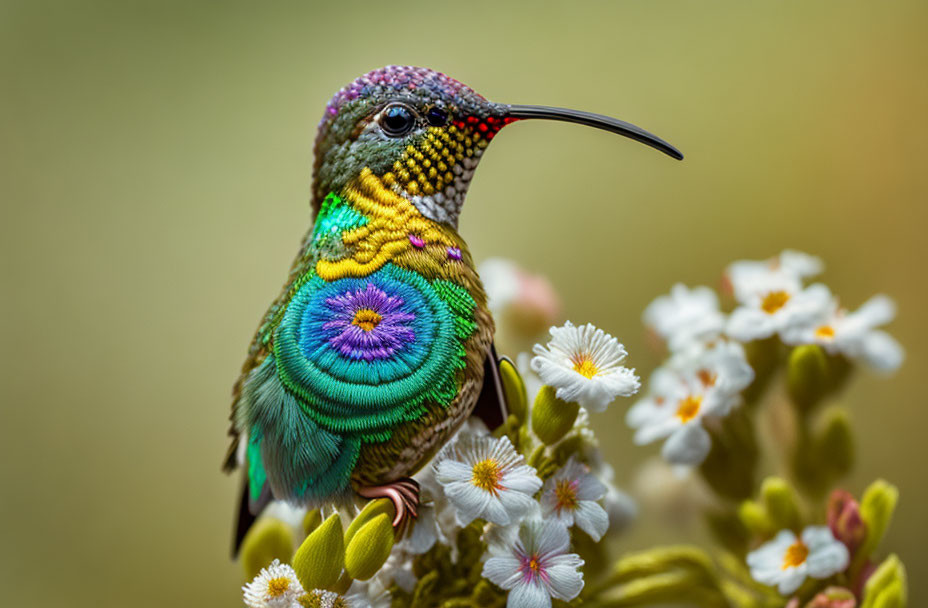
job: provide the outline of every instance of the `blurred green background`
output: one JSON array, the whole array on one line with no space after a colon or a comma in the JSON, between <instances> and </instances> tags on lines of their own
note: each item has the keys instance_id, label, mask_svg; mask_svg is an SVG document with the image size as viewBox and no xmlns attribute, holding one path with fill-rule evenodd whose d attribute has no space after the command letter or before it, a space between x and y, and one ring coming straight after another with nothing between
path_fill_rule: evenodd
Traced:
<instances>
[{"instance_id":1,"label":"blurred green background","mask_svg":"<svg viewBox=\"0 0 928 608\"><path fill-rule=\"evenodd\" d=\"M897 297L901 313L891 330L909 350L903 371L889 380L862 373L847 396L860 437L858 470L846 485L856 492L877 475L899 484L903 498L886 546L899 552L909 567L915 599L928 590L928 527L924 516L928 482L922 449L928 420L923 375L928 358L926 198L928 193L928 4L921 2L462 2L458 3L62 2L0 2L0 199L2 203L2 403L0 481L0 584L4 606L239 606L240 571L227 557L236 481L221 474L230 389L257 321L279 288L307 224L313 130L331 93L358 75L386 63L419 64L445 71L496 101L566 106L614 115L653 130L687 153L683 164L605 132L554 123L516 124L495 141L472 186L460 229L478 259L503 255L550 276L574 321L592 321L623 339L642 373L659 361L647 348L639 317L646 303L678 281L716 285L722 268L734 258L764 258L788 246L818 254L829 263L825 280L853 307L878 290ZM619 406L596 418L620 481L627 486L637 464L658 448L633 448ZM622 539L621 548L698 537L698 528L669 532L645 512L638 531Z\"/></svg>"}]
</instances>

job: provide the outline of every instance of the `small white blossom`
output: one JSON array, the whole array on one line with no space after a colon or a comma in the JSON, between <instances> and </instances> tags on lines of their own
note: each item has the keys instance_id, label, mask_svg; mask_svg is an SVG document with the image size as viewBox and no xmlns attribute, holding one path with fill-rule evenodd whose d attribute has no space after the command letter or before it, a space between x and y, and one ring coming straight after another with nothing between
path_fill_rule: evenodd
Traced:
<instances>
[{"instance_id":1,"label":"small white blossom","mask_svg":"<svg viewBox=\"0 0 928 608\"><path fill-rule=\"evenodd\" d=\"M623 345L615 338L590 324L575 326L568 321L564 326L550 328L551 339L546 347L535 344L531 367L545 384L555 388L557 397L565 401L578 403L593 412L602 412L618 396L629 396L637 392L640 382L634 371L621 365L627 354Z\"/></svg>"},{"instance_id":2,"label":"small white blossom","mask_svg":"<svg viewBox=\"0 0 928 608\"><path fill-rule=\"evenodd\" d=\"M441 451L434 464L436 479L443 486L445 495L455 509L460 525L466 525L478 517L500 525L508 525L516 521L530 510L535 503L532 497L542 484L534 469L524 463L524 458L515 450L507 437L496 439L487 435L480 436L470 433L461 433L456 440Z\"/></svg>"},{"instance_id":3,"label":"small white blossom","mask_svg":"<svg viewBox=\"0 0 928 608\"><path fill-rule=\"evenodd\" d=\"M711 446L711 438L701 423L706 418L720 418L728 415L740 401L740 392L753 381L754 372L747 362L742 345L735 342L719 341L712 344L692 347L676 355L664 366L655 371L649 385L649 393L630 408L626 415L626 423L636 430L635 443L643 444L667 437L662 453L665 459L672 464L691 466L703 461Z\"/></svg>"},{"instance_id":4,"label":"small white blossom","mask_svg":"<svg viewBox=\"0 0 928 608\"><path fill-rule=\"evenodd\" d=\"M243 587L244 597L244 603L250 608L288 608L295 604L297 600L304 592L292 567L275 559L270 565L262 569L252 581Z\"/></svg>"},{"instance_id":5,"label":"small white blossom","mask_svg":"<svg viewBox=\"0 0 928 608\"><path fill-rule=\"evenodd\" d=\"M825 312L831 301L831 294L827 287L821 284L816 284L803 288L798 278L778 274L774 274L754 282L743 294L742 304L731 313L725 332L733 338L744 342L766 338L778 333L782 335L796 327L805 325Z\"/></svg>"},{"instance_id":6,"label":"small white blossom","mask_svg":"<svg viewBox=\"0 0 928 608\"><path fill-rule=\"evenodd\" d=\"M644 323L666 342L672 352L678 351L694 343L704 342L717 338L725 328L725 317L719 309L719 302L716 293L708 287L697 287L690 289L679 283L673 286L669 295L660 296L650 303L643 313Z\"/></svg>"},{"instance_id":7,"label":"small white blossom","mask_svg":"<svg viewBox=\"0 0 928 608\"><path fill-rule=\"evenodd\" d=\"M885 295L877 295L870 299L856 311L850 312L840 308L836 301L832 301L823 315L804 325L793 327L783 332L783 341L788 344L818 344L831 354L840 354L852 359L859 359L879 371L890 372L895 370L902 364L905 355L901 346L892 336L876 328L892 321L895 316L895 303Z\"/></svg>"},{"instance_id":8,"label":"small white blossom","mask_svg":"<svg viewBox=\"0 0 928 608\"><path fill-rule=\"evenodd\" d=\"M576 456L571 456L567 463L545 482L540 499L542 514L545 518L553 516L568 528L575 524L594 540L599 541L608 529L609 519L605 510L597 502L605 496L607 489L600 481L589 472L586 466L577 460Z\"/></svg>"},{"instance_id":9,"label":"small white blossom","mask_svg":"<svg viewBox=\"0 0 928 608\"><path fill-rule=\"evenodd\" d=\"M758 283L763 283L780 278L786 278L798 281L818 275L825 268L821 259L801 252L790 250L786 250L776 257L761 261L753 261L745 260L737 261L729 265L725 272L725 280L737 300L743 303L749 298Z\"/></svg>"},{"instance_id":10,"label":"small white blossom","mask_svg":"<svg viewBox=\"0 0 928 608\"><path fill-rule=\"evenodd\" d=\"M332 591L321 589L314 589L305 594L312 603L307 605L317 606L320 608L371 608L372 604L364 593L355 593L347 595L341 595ZM288 606L291 608L298 608L306 604L294 602Z\"/></svg>"},{"instance_id":11,"label":"small white blossom","mask_svg":"<svg viewBox=\"0 0 928 608\"><path fill-rule=\"evenodd\" d=\"M827 578L846 569L849 562L849 553L847 547L835 538L828 526L809 526L804 529L799 540L791 530L781 530L775 538L747 555L747 563L751 570L752 577L759 582L776 587L782 595L788 595L796 591L807 577L819 579Z\"/></svg>"},{"instance_id":12,"label":"small white blossom","mask_svg":"<svg viewBox=\"0 0 928 608\"><path fill-rule=\"evenodd\" d=\"M744 348L740 343L726 340L720 340L712 343L695 345L673 356L668 364L669 368L684 376L695 376L702 384L708 388L731 396L741 392L753 382L754 372L747 360Z\"/></svg>"},{"instance_id":13,"label":"small white blossom","mask_svg":"<svg viewBox=\"0 0 928 608\"><path fill-rule=\"evenodd\" d=\"M569 547L569 535L567 529L556 520L542 521L534 518L521 522L516 538L508 539L504 533L489 542L490 558L485 562L482 575L500 587L509 591L506 608L551 608L551 597L566 601L574 600L583 588L583 576L579 569L585 563L578 555L567 552Z\"/></svg>"},{"instance_id":14,"label":"small white blossom","mask_svg":"<svg viewBox=\"0 0 928 608\"><path fill-rule=\"evenodd\" d=\"M715 390L700 379L691 377L682 379L650 413L650 418L642 421L635 434L634 441L639 445L650 443L656 440L666 438L661 455L671 464L691 466L697 465L705 459L711 447L711 438L703 425L703 420L707 418L721 418L727 416L738 402L738 397L719 390Z\"/></svg>"},{"instance_id":15,"label":"small white blossom","mask_svg":"<svg viewBox=\"0 0 928 608\"><path fill-rule=\"evenodd\" d=\"M625 420L627 425L632 428L637 429L651 421L663 411L668 399L672 397L680 383L681 374L676 370L671 369L669 365L665 365L656 369L651 375L648 381L648 390L646 394L635 402L626 413Z\"/></svg>"}]
</instances>

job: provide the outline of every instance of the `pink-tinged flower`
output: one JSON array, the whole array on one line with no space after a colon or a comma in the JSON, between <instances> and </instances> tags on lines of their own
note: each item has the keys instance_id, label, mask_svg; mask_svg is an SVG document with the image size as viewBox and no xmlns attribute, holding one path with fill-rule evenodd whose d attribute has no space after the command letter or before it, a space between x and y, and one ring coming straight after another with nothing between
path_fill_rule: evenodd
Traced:
<instances>
[{"instance_id":1,"label":"pink-tinged flower","mask_svg":"<svg viewBox=\"0 0 928 608\"><path fill-rule=\"evenodd\" d=\"M834 491L829 498L827 513L827 523L835 537L846 545L852 554L860 545L866 537L867 527L860 514L858 503L848 491L838 489Z\"/></svg>"},{"instance_id":2,"label":"pink-tinged flower","mask_svg":"<svg viewBox=\"0 0 928 608\"><path fill-rule=\"evenodd\" d=\"M567 552L569 547L569 533L563 525L555 520L528 519L521 523L514 539L505 534L500 534L498 539L490 542L489 549L490 557L484 565L482 576L509 592L506 608L551 608L551 597L569 602L578 596L583 587L583 576L579 569L585 563L578 555Z\"/></svg>"},{"instance_id":3,"label":"pink-tinged flower","mask_svg":"<svg viewBox=\"0 0 928 608\"><path fill-rule=\"evenodd\" d=\"M488 297L488 305L498 323L514 333L527 338L533 338L561 319L562 309L560 299L548 279L541 275L530 273L512 260L501 258L490 258L481 263L478 269Z\"/></svg>"},{"instance_id":4,"label":"pink-tinged flower","mask_svg":"<svg viewBox=\"0 0 928 608\"><path fill-rule=\"evenodd\" d=\"M606 495L606 486L590 473L587 467L572 455L567 463L545 482L540 499L543 517L554 517L567 527L576 525L589 535L594 541L599 541L609 527L609 517L598 501Z\"/></svg>"}]
</instances>

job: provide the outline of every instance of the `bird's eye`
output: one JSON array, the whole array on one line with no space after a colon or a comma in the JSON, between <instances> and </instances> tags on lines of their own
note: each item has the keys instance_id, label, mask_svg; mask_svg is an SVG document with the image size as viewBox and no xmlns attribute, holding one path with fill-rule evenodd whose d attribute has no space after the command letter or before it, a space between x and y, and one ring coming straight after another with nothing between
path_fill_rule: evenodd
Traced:
<instances>
[{"instance_id":1,"label":"bird's eye","mask_svg":"<svg viewBox=\"0 0 928 608\"><path fill-rule=\"evenodd\" d=\"M380 120L380 124L384 132L391 137L401 137L409 133L416 126L416 114L410 107L399 103L389 104L383 111Z\"/></svg>"},{"instance_id":2,"label":"bird's eye","mask_svg":"<svg viewBox=\"0 0 928 608\"><path fill-rule=\"evenodd\" d=\"M426 113L426 121L432 126L444 126L448 120L448 115L447 111L437 106L431 106Z\"/></svg>"}]
</instances>

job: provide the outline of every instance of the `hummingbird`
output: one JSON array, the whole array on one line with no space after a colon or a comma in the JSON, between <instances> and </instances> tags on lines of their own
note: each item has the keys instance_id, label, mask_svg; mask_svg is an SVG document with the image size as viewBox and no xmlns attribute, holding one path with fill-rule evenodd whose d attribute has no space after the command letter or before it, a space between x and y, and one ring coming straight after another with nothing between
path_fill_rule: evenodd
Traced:
<instances>
[{"instance_id":1,"label":"hummingbird","mask_svg":"<svg viewBox=\"0 0 928 608\"><path fill-rule=\"evenodd\" d=\"M443 73L420 67L389 66L368 72L338 91L326 106L315 140L311 207L314 217L281 291L262 318L233 391L231 441L223 469L245 469L235 551L256 516L272 498L305 507L351 504L359 498L389 498L395 509L394 526L401 527L416 515L420 489L412 478L475 410L483 419L502 422L506 409L493 342L494 324L471 254L456 228L467 190L484 151L503 127L520 120L545 119L587 125L628 137L681 160L683 155L667 142L631 124L601 115L553 107L494 103Z\"/></svg>"}]
</instances>

